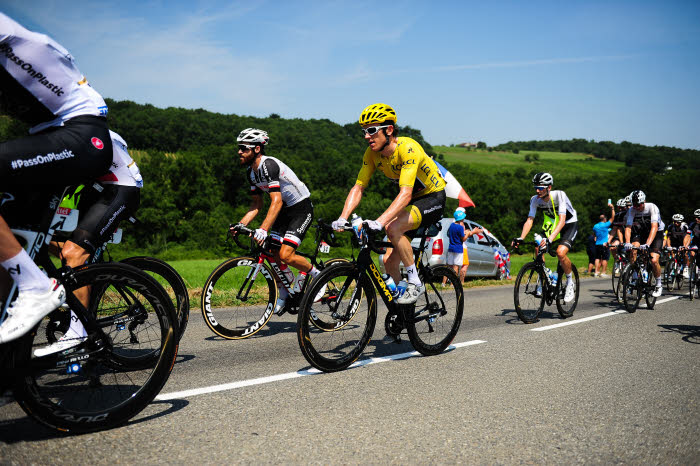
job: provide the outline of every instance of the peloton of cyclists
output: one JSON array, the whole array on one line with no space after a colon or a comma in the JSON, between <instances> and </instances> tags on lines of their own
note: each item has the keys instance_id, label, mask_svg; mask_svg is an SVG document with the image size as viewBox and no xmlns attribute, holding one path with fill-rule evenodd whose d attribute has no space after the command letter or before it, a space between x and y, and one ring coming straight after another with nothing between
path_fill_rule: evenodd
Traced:
<instances>
[{"instance_id":1,"label":"peloton of cyclists","mask_svg":"<svg viewBox=\"0 0 700 466\"><path fill-rule=\"evenodd\" d=\"M659 262L660 252L663 242L663 238L664 224L661 218L658 207L652 203L646 202L646 196L644 192L640 190L635 190L630 194L633 207L627 213L625 225L625 251L631 250L633 246L643 249L650 249L650 253L653 274L656 279L656 284L651 296L658 297L662 295L662 287L661 268ZM635 221L639 223L639 228L633 236L632 226ZM633 263L636 259L636 251L633 251L631 259ZM638 279L634 275L633 280Z\"/></svg>"},{"instance_id":2,"label":"peloton of cyclists","mask_svg":"<svg viewBox=\"0 0 700 466\"><path fill-rule=\"evenodd\" d=\"M414 139L398 136L397 116L394 108L382 103L367 106L358 118L368 147L364 153L362 165L355 184L347 196L341 215L332 225L335 230L347 225L349 217L359 204L371 177L375 170L379 170L398 184L399 193L387 209L375 220L366 221L368 228L374 231L380 231L385 228L389 239L394 247L388 249L384 256L385 270L397 282L401 281L400 262L404 264L407 275L407 288L397 300L398 304L410 304L416 302L419 296L425 293L425 287L419 278L410 241L420 226L430 226L442 218L446 199L445 190L446 183L435 163Z\"/></svg>"},{"instance_id":3,"label":"peloton of cyclists","mask_svg":"<svg viewBox=\"0 0 700 466\"><path fill-rule=\"evenodd\" d=\"M688 229L688 225L684 221L684 216L679 213L673 215L671 225L668 226L665 232L665 237L663 247L666 248L683 248ZM683 269L683 278L689 278L689 273L688 269L690 257L686 255L686 263Z\"/></svg>"},{"instance_id":4,"label":"peloton of cyclists","mask_svg":"<svg viewBox=\"0 0 700 466\"><path fill-rule=\"evenodd\" d=\"M568 281L566 282L564 302L571 302L575 297L575 290L572 275L572 264L567 254L570 250L577 233L577 214L565 192L561 190L552 190L553 178L551 174L545 172L535 174L532 180L536 193L531 199L528 217L523 226L520 237L512 241L511 246L517 246L527 235L532 228L537 211L542 209L544 216L543 229L546 235L538 247L548 249L553 242L559 241L556 250L556 254Z\"/></svg>"},{"instance_id":5,"label":"peloton of cyclists","mask_svg":"<svg viewBox=\"0 0 700 466\"><path fill-rule=\"evenodd\" d=\"M0 13L0 112L12 116L30 125L30 136L0 143L0 191L10 191L18 201L41 188L55 189L97 178L108 172L112 159L112 143L106 120L107 108L105 101L88 83L75 64L72 56L64 47L45 35L28 30L4 14ZM10 277L18 285L19 294L9 308L7 317L0 327L0 343L6 343L20 337L65 301L65 290L61 284L45 275L21 246L12 233L5 219L0 217L0 285L9 283ZM26 213L31 214L33 209L27 206Z\"/></svg>"},{"instance_id":6,"label":"peloton of cyclists","mask_svg":"<svg viewBox=\"0 0 700 466\"><path fill-rule=\"evenodd\" d=\"M274 259L279 263L288 265L300 270L293 283L293 293L300 292L309 273L314 278L321 272L301 255L296 254L296 250L301 243L312 222L314 213L308 188L285 163L278 159L265 155L265 145L270 141L267 132L253 128L247 128L240 132L237 139L241 164L247 166L246 175L251 187L252 201L249 210L237 224L246 226L256 217L263 205L263 191L269 194L271 202L264 220L255 231L254 239L262 245L267 238L269 233ZM279 294L274 313L281 315L284 311L286 300L289 294L285 286L278 286ZM230 230L236 235L236 225Z\"/></svg>"}]
</instances>

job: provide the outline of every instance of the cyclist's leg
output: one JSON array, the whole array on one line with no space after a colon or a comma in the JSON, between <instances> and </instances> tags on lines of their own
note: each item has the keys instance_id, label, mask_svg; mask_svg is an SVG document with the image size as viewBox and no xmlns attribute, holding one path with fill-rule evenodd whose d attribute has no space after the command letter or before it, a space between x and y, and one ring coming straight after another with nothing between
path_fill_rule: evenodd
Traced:
<instances>
[{"instance_id":1,"label":"cyclist's leg","mask_svg":"<svg viewBox=\"0 0 700 466\"><path fill-rule=\"evenodd\" d=\"M318 275L319 271L303 256L296 254L296 250L301 244L313 220L313 205L309 199L305 199L294 205L283 210L280 214L272 229L279 232L284 232L284 236L280 238L281 246L278 253L281 261L299 270L300 272L295 281L294 292L300 291L306 278L306 275L310 273L312 277Z\"/></svg>"}]
</instances>

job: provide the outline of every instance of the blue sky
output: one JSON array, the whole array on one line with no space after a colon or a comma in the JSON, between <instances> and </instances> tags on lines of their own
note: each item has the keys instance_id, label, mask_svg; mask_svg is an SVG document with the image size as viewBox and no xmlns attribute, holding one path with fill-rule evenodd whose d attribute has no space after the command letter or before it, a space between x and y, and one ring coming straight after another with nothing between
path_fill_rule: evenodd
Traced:
<instances>
[{"instance_id":1,"label":"blue sky","mask_svg":"<svg viewBox=\"0 0 700 466\"><path fill-rule=\"evenodd\" d=\"M342 124L355 121L363 107L381 101L396 108L400 124L418 128L432 145L484 141L491 145L513 140L586 138L700 149L700 2L694 1L402 1L98 1L3 0L2 10L28 28L47 33L71 51L83 73L103 96L168 107L202 108L216 112L261 116L277 113L286 118L326 118Z\"/></svg>"}]
</instances>

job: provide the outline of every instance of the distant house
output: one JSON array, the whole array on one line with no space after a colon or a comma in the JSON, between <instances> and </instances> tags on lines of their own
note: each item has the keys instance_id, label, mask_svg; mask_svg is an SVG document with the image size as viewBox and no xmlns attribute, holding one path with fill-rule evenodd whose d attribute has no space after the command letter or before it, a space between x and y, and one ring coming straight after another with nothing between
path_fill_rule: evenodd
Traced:
<instances>
[{"instance_id":1,"label":"distant house","mask_svg":"<svg viewBox=\"0 0 700 466\"><path fill-rule=\"evenodd\" d=\"M467 142L463 143L458 144L458 147L472 148L476 148L477 147L477 143Z\"/></svg>"}]
</instances>

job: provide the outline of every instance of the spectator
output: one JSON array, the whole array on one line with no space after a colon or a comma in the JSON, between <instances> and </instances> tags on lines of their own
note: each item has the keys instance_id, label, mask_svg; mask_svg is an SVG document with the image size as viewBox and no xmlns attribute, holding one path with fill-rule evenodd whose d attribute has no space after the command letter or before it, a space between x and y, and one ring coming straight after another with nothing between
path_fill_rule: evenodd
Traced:
<instances>
[{"instance_id":1,"label":"spectator","mask_svg":"<svg viewBox=\"0 0 700 466\"><path fill-rule=\"evenodd\" d=\"M605 215L600 215L600 222L593 226L593 233L595 237L595 248L596 252L595 259L595 276L607 277L607 265L610 254L608 245L609 233L612 222L608 221ZM611 219L614 215L614 207L611 203L607 205L611 208Z\"/></svg>"},{"instance_id":2,"label":"spectator","mask_svg":"<svg viewBox=\"0 0 700 466\"><path fill-rule=\"evenodd\" d=\"M595 235L591 233L588 237L586 241L587 247L586 251L588 256L588 261L589 259L587 273L590 274L592 273L595 267L596 244Z\"/></svg>"},{"instance_id":3,"label":"spectator","mask_svg":"<svg viewBox=\"0 0 700 466\"><path fill-rule=\"evenodd\" d=\"M447 257L447 264L452 267L455 272L459 275L461 282L464 282L468 266L467 249L464 243L470 235L484 232L481 228L476 228L472 230L466 229L464 222L466 216L464 208L458 207L454 213L455 222L449 228L447 234L449 242ZM467 265L464 264L464 258L467 258ZM446 284L446 277L442 282Z\"/></svg>"}]
</instances>

